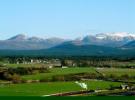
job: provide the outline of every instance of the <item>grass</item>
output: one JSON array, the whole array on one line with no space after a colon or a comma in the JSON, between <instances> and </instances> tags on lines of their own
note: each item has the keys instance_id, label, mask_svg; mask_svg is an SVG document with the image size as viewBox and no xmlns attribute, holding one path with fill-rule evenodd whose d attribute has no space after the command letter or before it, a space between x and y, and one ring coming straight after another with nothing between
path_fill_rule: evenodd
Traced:
<instances>
[{"instance_id":1,"label":"grass","mask_svg":"<svg viewBox=\"0 0 135 100\"><path fill-rule=\"evenodd\" d=\"M84 72L89 73L96 73L95 70L95 68L93 67L76 68L78 67L74 68L68 68L64 69L60 68L56 68L50 69L50 72L48 73L42 73L31 75L25 75L21 77L25 80L33 79L36 80L46 78L50 78L55 75L61 75L70 74L75 73L73 74L78 73L86 73ZM105 75L107 75L107 76L112 74L117 76L121 76L126 74L130 76L135 76L135 69L123 68L99 68L101 69L97 69L97 70Z\"/></svg>"},{"instance_id":2,"label":"grass","mask_svg":"<svg viewBox=\"0 0 135 100\"><path fill-rule=\"evenodd\" d=\"M74 82L46 82L44 83L33 83L15 84L10 84L4 85L0 84L0 96L39 96L51 94L58 93L74 91L78 91L83 89ZM21 76L23 79L28 80L32 80L30 79L37 80L45 78L50 78L55 75L64 75L68 74L83 73L96 73L95 68L93 67L88 67L80 68L77 67L73 68L52 68L49 73L40 73L31 75L27 75ZM87 81L83 81L88 84L88 89L92 90L99 89L109 89L111 85L112 86L119 86L123 83L117 82L100 81L94 80L91 80ZM106 75L114 74L118 76L122 75L127 74L131 76L135 76L135 69L131 69L113 68L99 68L101 69L96 69L100 72L105 74ZM16 66L15 64L14 67ZM24 65L19 65L22 66Z\"/></svg>"},{"instance_id":3,"label":"grass","mask_svg":"<svg viewBox=\"0 0 135 100\"><path fill-rule=\"evenodd\" d=\"M55 68L51 69L51 73L43 73L36 75L27 75L22 77L25 79L40 79L44 77L50 77L55 74L56 75L66 74L75 73L90 72L91 72L95 73L94 68L95 67L91 68L91 67L84 68L80 67L82 68L66 68L68 69ZM130 76L135 76L135 69L123 68L100 68L102 69L97 69L98 71L106 75L115 74L117 76L125 75L126 74ZM45 64L41 63L38 64L38 63L34 64L6 64L6 66L11 67L38 67L45 66ZM1 61L0 64L2 63Z\"/></svg>"},{"instance_id":4,"label":"grass","mask_svg":"<svg viewBox=\"0 0 135 100\"><path fill-rule=\"evenodd\" d=\"M73 82L49 82L47 83L33 83L17 84L13 84L5 86L0 86L0 96L39 96L51 94L58 93L67 92L74 91L83 90L82 88ZM115 82L100 81L96 81L92 80L94 81L86 81L85 83L89 84L88 85L88 89L92 90L95 89L106 89L110 87L110 85L116 86L120 86L121 83Z\"/></svg>"},{"instance_id":5,"label":"grass","mask_svg":"<svg viewBox=\"0 0 135 100\"><path fill-rule=\"evenodd\" d=\"M13 68L20 67L38 67L45 66L45 64L41 63L37 63L33 64L4 64L8 67L15 67Z\"/></svg>"},{"instance_id":6,"label":"grass","mask_svg":"<svg viewBox=\"0 0 135 100\"><path fill-rule=\"evenodd\" d=\"M135 69L123 68L100 68L102 69L97 69L98 71L106 75L111 75L112 74L118 76L125 75L126 74L130 76L135 76Z\"/></svg>"},{"instance_id":7,"label":"grass","mask_svg":"<svg viewBox=\"0 0 135 100\"><path fill-rule=\"evenodd\" d=\"M33 75L25 75L21 77L26 80L31 79L35 79L33 80L37 79L35 80L45 78L50 78L55 75L62 75L69 74L82 73L86 72L91 73L96 73L94 69L95 68L87 68L89 67L85 68L79 68L75 67L77 68L56 68L50 69L50 72L48 73L40 73Z\"/></svg>"}]
</instances>

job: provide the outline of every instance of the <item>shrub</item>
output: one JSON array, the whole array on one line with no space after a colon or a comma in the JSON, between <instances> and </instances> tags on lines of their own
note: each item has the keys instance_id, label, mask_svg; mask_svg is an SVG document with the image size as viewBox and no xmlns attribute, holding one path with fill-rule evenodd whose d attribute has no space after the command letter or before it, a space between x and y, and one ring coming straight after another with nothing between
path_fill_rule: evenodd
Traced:
<instances>
[{"instance_id":1,"label":"shrub","mask_svg":"<svg viewBox=\"0 0 135 100\"><path fill-rule=\"evenodd\" d=\"M22 83L27 83L27 80L22 79L21 82Z\"/></svg>"},{"instance_id":2,"label":"shrub","mask_svg":"<svg viewBox=\"0 0 135 100\"><path fill-rule=\"evenodd\" d=\"M12 82L15 83L21 83L21 77L19 75L15 74L12 76Z\"/></svg>"},{"instance_id":3,"label":"shrub","mask_svg":"<svg viewBox=\"0 0 135 100\"><path fill-rule=\"evenodd\" d=\"M48 78L43 78L39 80L41 81L39 82L50 82L52 80Z\"/></svg>"},{"instance_id":4,"label":"shrub","mask_svg":"<svg viewBox=\"0 0 135 100\"><path fill-rule=\"evenodd\" d=\"M0 67L6 67L2 64L0 64Z\"/></svg>"},{"instance_id":5,"label":"shrub","mask_svg":"<svg viewBox=\"0 0 135 100\"><path fill-rule=\"evenodd\" d=\"M57 75L52 77L52 81L65 81L65 76L63 75Z\"/></svg>"},{"instance_id":6,"label":"shrub","mask_svg":"<svg viewBox=\"0 0 135 100\"><path fill-rule=\"evenodd\" d=\"M128 74L123 74L125 75L121 75L121 79L128 80L130 78Z\"/></svg>"},{"instance_id":7,"label":"shrub","mask_svg":"<svg viewBox=\"0 0 135 100\"><path fill-rule=\"evenodd\" d=\"M4 72L3 77L3 79L11 81L9 80L12 80L12 75L10 73L6 72Z\"/></svg>"},{"instance_id":8,"label":"shrub","mask_svg":"<svg viewBox=\"0 0 135 100\"><path fill-rule=\"evenodd\" d=\"M34 70L33 69L32 74L38 74L40 72L38 70Z\"/></svg>"}]
</instances>

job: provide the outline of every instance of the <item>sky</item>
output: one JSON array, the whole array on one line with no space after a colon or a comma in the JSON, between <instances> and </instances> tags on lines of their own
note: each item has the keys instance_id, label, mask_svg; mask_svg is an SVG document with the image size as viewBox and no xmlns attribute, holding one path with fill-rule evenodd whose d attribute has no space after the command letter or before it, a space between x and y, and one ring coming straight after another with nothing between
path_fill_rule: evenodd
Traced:
<instances>
[{"instance_id":1,"label":"sky","mask_svg":"<svg viewBox=\"0 0 135 100\"><path fill-rule=\"evenodd\" d=\"M105 32L128 32L135 33L135 0L0 0L0 39L6 39L15 35L20 34L25 34L29 36L36 36L45 38L54 37L67 38L71 38L81 37L89 34L93 34Z\"/></svg>"}]
</instances>

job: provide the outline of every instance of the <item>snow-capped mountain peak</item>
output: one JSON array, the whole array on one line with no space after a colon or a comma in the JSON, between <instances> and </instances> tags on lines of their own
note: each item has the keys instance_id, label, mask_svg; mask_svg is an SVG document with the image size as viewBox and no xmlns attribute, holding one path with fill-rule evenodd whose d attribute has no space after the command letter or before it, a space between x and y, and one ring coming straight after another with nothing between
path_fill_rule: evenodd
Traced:
<instances>
[{"instance_id":1,"label":"snow-capped mountain peak","mask_svg":"<svg viewBox=\"0 0 135 100\"><path fill-rule=\"evenodd\" d=\"M94 36L98 39L109 40L107 39L117 41L122 41L126 39L126 40L130 41L135 40L135 34L124 32L117 32L113 33L103 33L97 34Z\"/></svg>"},{"instance_id":2,"label":"snow-capped mountain peak","mask_svg":"<svg viewBox=\"0 0 135 100\"><path fill-rule=\"evenodd\" d=\"M131 33L123 32L115 32L113 33L101 33L94 35L89 35L83 38L82 42L84 43L82 44L86 44L99 45L110 46L117 47L121 46L131 41L134 41L135 39L135 34Z\"/></svg>"}]
</instances>

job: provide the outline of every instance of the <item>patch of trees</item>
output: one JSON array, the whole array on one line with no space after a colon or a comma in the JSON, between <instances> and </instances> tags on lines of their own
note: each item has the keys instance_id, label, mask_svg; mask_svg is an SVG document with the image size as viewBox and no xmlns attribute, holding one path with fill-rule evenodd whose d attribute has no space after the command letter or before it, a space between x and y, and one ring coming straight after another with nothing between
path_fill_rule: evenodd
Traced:
<instances>
[{"instance_id":1,"label":"patch of trees","mask_svg":"<svg viewBox=\"0 0 135 100\"><path fill-rule=\"evenodd\" d=\"M61 63L63 66L69 66L73 67L71 66L84 67L88 67L88 66L92 67L111 68L111 67L116 68L135 68L135 66L134 62L123 61L109 60L99 60L101 59L95 60L96 59L90 60L78 60L80 59L76 60L72 60L64 59L66 60L62 60Z\"/></svg>"},{"instance_id":2,"label":"patch of trees","mask_svg":"<svg viewBox=\"0 0 135 100\"><path fill-rule=\"evenodd\" d=\"M32 59L47 60L55 59L66 60L72 60L76 61L81 60L89 60L92 61L90 60L101 61L108 61L112 60L117 61L124 61L128 62L135 61L135 57L131 57L119 56L113 57L115 56L99 56L101 57L97 56L6 56L4 57L0 56L0 61L4 62L8 61L9 62L10 60L10 64L11 63L19 61L21 62L22 61L30 61Z\"/></svg>"},{"instance_id":3,"label":"patch of trees","mask_svg":"<svg viewBox=\"0 0 135 100\"><path fill-rule=\"evenodd\" d=\"M18 64L25 62L31 62L31 58L33 61L36 60L34 61L38 60L42 62L46 61L50 63L54 63L51 61L54 59L58 59L61 63L62 66L67 66L74 67L72 66L82 67L86 67L90 66L95 67L105 67L109 68L112 67L127 68L135 68L135 63L134 65L135 59L135 58L125 57L103 57L105 56L101 57L99 57L93 56L95 57L83 56L74 56L54 57L56 56L52 57L28 57L17 56L13 57L0 57L0 61L3 62L8 63L6 62L11 63L20 63Z\"/></svg>"},{"instance_id":4,"label":"patch of trees","mask_svg":"<svg viewBox=\"0 0 135 100\"><path fill-rule=\"evenodd\" d=\"M83 78L90 79L95 79L99 77L100 77L100 76L94 73L76 73L78 74L73 74L59 75L55 75L50 78L52 79L43 78L39 81L42 82L49 82L49 81L53 82L60 81L79 81L83 79Z\"/></svg>"},{"instance_id":5,"label":"patch of trees","mask_svg":"<svg viewBox=\"0 0 135 100\"><path fill-rule=\"evenodd\" d=\"M12 81L14 83L18 83L22 82L22 80L20 76L23 75L29 75L33 74L42 73L49 72L49 70L45 67L37 67L39 68L31 67L19 67L15 68L4 68L6 69L2 68L0 70L0 78L1 80L5 80Z\"/></svg>"},{"instance_id":6,"label":"patch of trees","mask_svg":"<svg viewBox=\"0 0 135 100\"><path fill-rule=\"evenodd\" d=\"M81 81L85 80L89 80L94 79L107 81L118 82L133 83L135 83L131 81L135 79L135 77L127 75L128 74L124 74L120 76L116 76L115 74L112 74L105 76L95 73L76 73L78 74L73 74L59 75L55 75L50 78L45 78L47 77L40 79L40 82L49 82L64 81L78 81L83 80Z\"/></svg>"},{"instance_id":7,"label":"patch of trees","mask_svg":"<svg viewBox=\"0 0 135 100\"><path fill-rule=\"evenodd\" d=\"M41 73L48 72L48 69L45 67L19 67L15 68L8 68L7 72L11 73L9 74L14 74L15 73L21 75L28 75L32 74Z\"/></svg>"}]
</instances>

